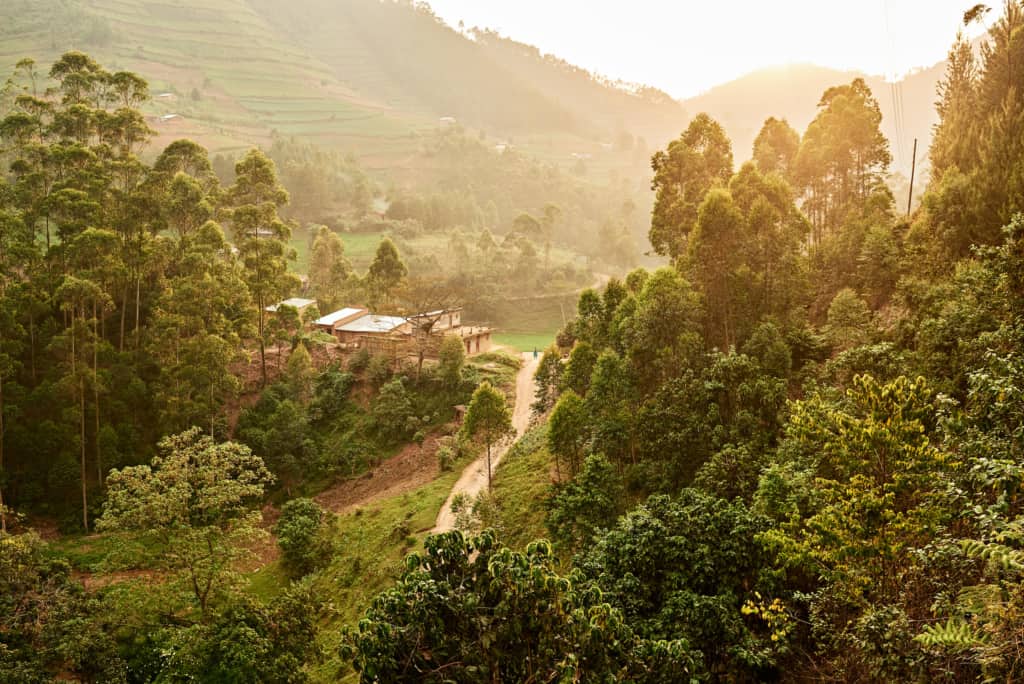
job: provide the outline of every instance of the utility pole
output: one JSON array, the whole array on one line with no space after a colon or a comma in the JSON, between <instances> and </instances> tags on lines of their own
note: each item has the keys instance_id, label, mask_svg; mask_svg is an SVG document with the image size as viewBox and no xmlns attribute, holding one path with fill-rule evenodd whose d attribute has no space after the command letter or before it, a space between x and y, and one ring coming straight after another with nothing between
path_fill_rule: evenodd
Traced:
<instances>
[{"instance_id":1,"label":"utility pole","mask_svg":"<svg viewBox=\"0 0 1024 684\"><path fill-rule=\"evenodd\" d=\"M907 216L909 218L911 210L911 205L915 172L916 168L916 160L917 138L915 138L913 146L912 163L912 167L910 179L910 185L908 193Z\"/></svg>"}]
</instances>

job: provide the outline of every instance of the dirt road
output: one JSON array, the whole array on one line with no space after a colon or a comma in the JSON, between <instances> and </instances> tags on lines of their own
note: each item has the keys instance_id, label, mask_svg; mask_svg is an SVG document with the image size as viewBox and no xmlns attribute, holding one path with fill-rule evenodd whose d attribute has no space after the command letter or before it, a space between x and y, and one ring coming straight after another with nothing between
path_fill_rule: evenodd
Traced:
<instances>
[{"instance_id":1,"label":"dirt road","mask_svg":"<svg viewBox=\"0 0 1024 684\"><path fill-rule=\"evenodd\" d=\"M437 517L433 533L439 533L454 530L455 516L450 507L456 496L464 494L471 499L487 487L487 458L485 453L465 468L449 495ZM523 365L517 374L515 402L512 419L517 439L525 432L529 425L530 415L530 408L535 392L534 374L540 359L534 359L531 352L522 353ZM492 450L492 472L515 440L510 441Z\"/></svg>"}]
</instances>

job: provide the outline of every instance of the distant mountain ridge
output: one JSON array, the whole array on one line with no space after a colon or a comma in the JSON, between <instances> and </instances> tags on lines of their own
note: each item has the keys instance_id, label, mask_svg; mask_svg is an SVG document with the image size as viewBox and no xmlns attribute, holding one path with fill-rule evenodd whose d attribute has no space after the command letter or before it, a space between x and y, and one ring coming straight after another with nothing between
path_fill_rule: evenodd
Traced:
<instances>
[{"instance_id":1,"label":"distant mountain ridge","mask_svg":"<svg viewBox=\"0 0 1024 684\"><path fill-rule=\"evenodd\" d=\"M785 118L801 134L816 114L819 98L828 87L849 82L856 77L863 77L878 100L883 117L882 130L889 140L893 157L893 169L908 175L910 170L913 139L918 138L918 165L926 160L933 127L939 120L934 106L936 87L944 72L945 61L917 71L892 84L881 77L850 71L843 71L807 64L785 66L762 69L715 87L700 95L683 101L684 108L691 113L705 112L723 124L731 138L737 161L749 159L754 139L767 117Z\"/></svg>"}]
</instances>

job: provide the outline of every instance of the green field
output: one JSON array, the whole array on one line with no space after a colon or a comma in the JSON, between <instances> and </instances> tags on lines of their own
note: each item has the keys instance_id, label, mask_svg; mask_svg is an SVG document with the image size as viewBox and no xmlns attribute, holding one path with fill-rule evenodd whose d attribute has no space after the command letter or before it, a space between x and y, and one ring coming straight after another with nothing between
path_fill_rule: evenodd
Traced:
<instances>
[{"instance_id":1,"label":"green field","mask_svg":"<svg viewBox=\"0 0 1024 684\"><path fill-rule=\"evenodd\" d=\"M342 233L341 237L345 245L345 255L356 270L365 270L372 261L377 248L384 235L383 233Z\"/></svg>"},{"instance_id":2,"label":"green field","mask_svg":"<svg viewBox=\"0 0 1024 684\"><path fill-rule=\"evenodd\" d=\"M349 261L356 270L361 272L367 269L384 234L380 233L339 233L345 246L345 254ZM290 266L295 273L308 274L313 235L306 228L302 227L294 230L292 234L291 245L296 251L297 258Z\"/></svg>"},{"instance_id":3,"label":"green field","mask_svg":"<svg viewBox=\"0 0 1024 684\"><path fill-rule=\"evenodd\" d=\"M529 352L535 349L540 353L553 343L557 330L542 333L526 332L500 331L494 334L493 339L495 343L519 352Z\"/></svg>"}]
</instances>

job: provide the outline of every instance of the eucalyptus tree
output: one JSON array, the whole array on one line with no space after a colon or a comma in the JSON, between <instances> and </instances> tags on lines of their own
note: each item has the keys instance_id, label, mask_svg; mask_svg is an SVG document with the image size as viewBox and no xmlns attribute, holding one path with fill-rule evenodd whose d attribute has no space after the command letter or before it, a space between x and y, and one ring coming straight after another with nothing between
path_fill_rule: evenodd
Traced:
<instances>
[{"instance_id":1,"label":"eucalyptus tree","mask_svg":"<svg viewBox=\"0 0 1024 684\"><path fill-rule=\"evenodd\" d=\"M351 265L345 255L345 246L340 236L325 226L320 226L315 235L310 256L309 281L311 291L316 297L324 312L331 310L341 305L350 285L353 273Z\"/></svg>"},{"instance_id":2,"label":"eucalyptus tree","mask_svg":"<svg viewBox=\"0 0 1024 684\"><path fill-rule=\"evenodd\" d=\"M267 307L281 299L297 285L297 278L288 272L288 262L295 259L295 250L288 245L292 229L278 216L278 209L288 203L288 193L278 181L276 170L272 161L258 149L252 149L235 165L236 181L227 191L227 211L232 224L235 244L243 269L243 277L251 294L254 307L263 384L267 385L266 354L266 339Z\"/></svg>"},{"instance_id":3,"label":"eucalyptus tree","mask_svg":"<svg viewBox=\"0 0 1024 684\"><path fill-rule=\"evenodd\" d=\"M697 222L699 207L709 189L727 182L733 171L733 158L731 144L722 126L705 113L695 117L682 135L652 157L651 165L654 172L652 187L656 194L649 235L652 246L657 253L675 259L687 251L687 238Z\"/></svg>"}]
</instances>

